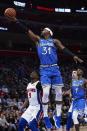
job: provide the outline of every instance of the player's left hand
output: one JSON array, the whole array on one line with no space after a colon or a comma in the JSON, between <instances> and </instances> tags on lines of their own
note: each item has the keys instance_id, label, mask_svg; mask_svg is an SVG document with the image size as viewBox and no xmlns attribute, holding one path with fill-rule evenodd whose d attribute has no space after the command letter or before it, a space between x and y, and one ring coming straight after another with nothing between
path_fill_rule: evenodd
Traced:
<instances>
[{"instance_id":1,"label":"player's left hand","mask_svg":"<svg viewBox=\"0 0 87 131\"><path fill-rule=\"evenodd\" d=\"M16 17L12 17L8 16L10 17L6 16L6 18L8 21L15 22L17 21L17 18Z\"/></svg>"},{"instance_id":2,"label":"player's left hand","mask_svg":"<svg viewBox=\"0 0 87 131\"><path fill-rule=\"evenodd\" d=\"M76 63L79 62L79 63L83 63L84 61L77 56L74 56L73 58Z\"/></svg>"}]
</instances>

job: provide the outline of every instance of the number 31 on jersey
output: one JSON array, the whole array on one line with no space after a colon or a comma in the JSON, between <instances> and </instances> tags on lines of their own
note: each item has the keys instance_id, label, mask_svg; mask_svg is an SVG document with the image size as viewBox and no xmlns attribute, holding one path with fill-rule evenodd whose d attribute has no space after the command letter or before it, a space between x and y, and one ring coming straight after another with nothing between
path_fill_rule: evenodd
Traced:
<instances>
[{"instance_id":1,"label":"number 31 on jersey","mask_svg":"<svg viewBox=\"0 0 87 131\"><path fill-rule=\"evenodd\" d=\"M50 54L51 54L51 47L43 47L42 52L43 55Z\"/></svg>"}]
</instances>

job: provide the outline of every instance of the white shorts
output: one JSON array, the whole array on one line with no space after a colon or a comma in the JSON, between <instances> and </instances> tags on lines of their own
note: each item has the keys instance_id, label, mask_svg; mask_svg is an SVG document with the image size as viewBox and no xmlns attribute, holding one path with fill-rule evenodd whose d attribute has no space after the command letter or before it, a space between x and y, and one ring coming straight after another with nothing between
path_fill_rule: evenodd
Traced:
<instances>
[{"instance_id":1,"label":"white shorts","mask_svg":"<svg viewBox=\"0 0 87 131\"><path fill-rule=\"evenodd\" d=\"M37 116L40 112L40 105L34 106L29 105L29 106L26 110L22 115L21 117L24 118L29 124L33 119L37 118Z\"/></svg>"}]
</instances>

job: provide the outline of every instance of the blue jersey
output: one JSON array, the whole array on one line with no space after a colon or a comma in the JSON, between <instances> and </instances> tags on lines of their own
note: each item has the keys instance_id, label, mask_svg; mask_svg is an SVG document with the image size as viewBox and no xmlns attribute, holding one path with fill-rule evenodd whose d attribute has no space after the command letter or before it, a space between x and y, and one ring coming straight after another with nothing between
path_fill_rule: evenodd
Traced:
<instances>
[{"instance_id":1,"label":"blue jersey","mask_svg":"<svg viewBox=\"0 0 87 131\"><path fill-rule=\"evenodd\" d=\"M78 80L73 79L72 82L72 86L71 90L72 94L72 98L75 99L85 98L85 94L84 85L84 79L83 78Z\"/></svg>"},{"instance_id":2,"label":"blue jersey","mask_svg":"<svg viewBox=\"0 0 87 131\"><path fill-rule=\"evenodd\" d=\"M38 55L40 60L40 64L43 65L48 65L57 64L58 60L57 57L57 53L55 45L53 39L49 38L50 39L40 39L40 40L37 46Z\"/></svg>"}]
</instances>

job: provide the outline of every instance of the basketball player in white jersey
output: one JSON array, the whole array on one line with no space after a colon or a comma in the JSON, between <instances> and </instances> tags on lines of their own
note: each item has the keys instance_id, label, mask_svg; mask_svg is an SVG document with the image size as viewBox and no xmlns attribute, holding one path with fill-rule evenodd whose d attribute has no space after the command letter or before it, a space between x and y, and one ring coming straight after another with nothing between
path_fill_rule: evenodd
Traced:
<instances>
[{"instance_id":1,"label":"basketball player in white jersey","mask_svg":"<svg viewBox=\"0 0 87 131\"><path fill-rule=\"evenodd\" d=\"M35 71L33 71L30 76L31 80L32 81L28 84L27 89L28 98L29 104L28 108L26 110L22 115L19 121L18 131L24 131L25 127L27 126L33 131L39 131L37 121L38 123L38 120L42 111L41 98L42 89L41 85L39 81L39 74ZM26 104L25 105L26 101L23 106L24 108Z\"/></svg>"}]
</instances>

